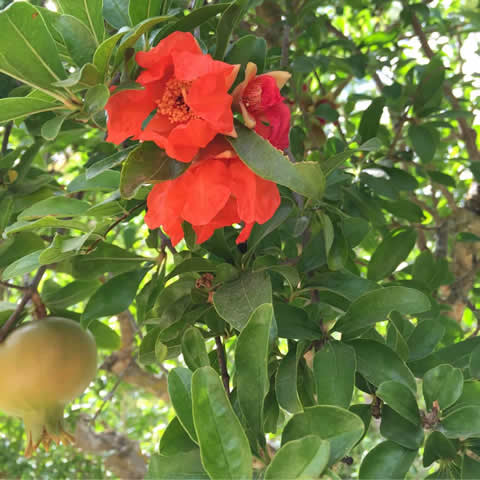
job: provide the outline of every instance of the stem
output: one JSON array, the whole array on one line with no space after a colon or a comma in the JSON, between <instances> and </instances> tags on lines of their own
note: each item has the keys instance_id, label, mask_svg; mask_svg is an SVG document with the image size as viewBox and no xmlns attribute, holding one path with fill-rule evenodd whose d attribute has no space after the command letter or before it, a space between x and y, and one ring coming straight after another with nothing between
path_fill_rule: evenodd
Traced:
<instances>
[{"instance_id":1,"label":"stem","mask_svg":"<svg viewBox=\"0 0 480 480\"><path fill-rule=\"evenodd\" d=\"M1 154L4 155L6 154L8 149L9 137L11 133L13 126L13 121L10 121L5 125L4 130L3 140L2 141Z\"/></svg>"},{"instance_id":2,"label":"stem","mask_svg":"<svg viewBox=\"0 0 480 480\"><path fill-rule=\"evenodd\" d=\"M227 368L227 363L225 351L222 341L220 336L216 336L215 339L217 355L222 375L222 379L226 393L229 395L229 385L230 379Z\"/></svg>"},{"instance_id":3,"label":"stem","mask_svg":"<svg viewBox=\"0 0 480 480\"><path fill-rule=\"evenodd\" d=\"M0 343L4 341L8 334L11 330L16 324L19 320L22 313L29 300L31 299L33 295L37 294L37 288L47 268L46 264L39 267L39 268L32 282L24 294L16 309L5 323L0 329Z\"/></svg>"}]
</instances>

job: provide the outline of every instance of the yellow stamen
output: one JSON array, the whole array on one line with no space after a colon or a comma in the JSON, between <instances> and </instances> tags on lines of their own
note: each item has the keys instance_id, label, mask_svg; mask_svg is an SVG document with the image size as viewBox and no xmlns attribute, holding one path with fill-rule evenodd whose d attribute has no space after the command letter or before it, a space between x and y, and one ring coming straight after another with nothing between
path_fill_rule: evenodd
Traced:
<instances>
[{"instance_id":1,"label":"yellow stamen","mask_svg":"<svg viewBox=\"0 0 480 480\"><path fill-rule=\"evenodd\" d=\"M184 123L191 119L196 117L190 109L186 102L186 98L191 82L184 82L173 78L167 81L165 90L161 99L156 101L159 113L167 116L172 123Z\"/></svg>"}]
</instances>

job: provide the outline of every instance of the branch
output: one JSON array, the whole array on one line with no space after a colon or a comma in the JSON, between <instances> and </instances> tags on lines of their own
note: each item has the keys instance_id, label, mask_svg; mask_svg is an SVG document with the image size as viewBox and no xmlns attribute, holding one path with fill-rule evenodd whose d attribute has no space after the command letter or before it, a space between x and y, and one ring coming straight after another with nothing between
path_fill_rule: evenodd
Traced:
<instances>
[{"instance_id":1,"label":"branch","mask_svg":"<svg viewBox=\"0 0 480 480\"><path fill-rule=\"evenodd\" d=\"M476 132L468 124L465 118L460 117L457 120L459 124L462 139L464 142L470 158L470 161L480 161L480 152L476 143ZM431 60L435 55L435 54L429 45L427 38L418 18L415 13L412 13L411 18L414 31L416 35L419 39L423 50L426 56ZM457 110L461 109L460 103L453 93L452 88L448 85L444 85L444 91L454 109Z\"/></svg>"},{"instance_id":2,"label":"branch","mask_svg":"<svg viewBox=\"0 0 480 480\"><path fill-rule=\"evenodd\" d=\"M11 133L13 126L13 121L10 121L5 125L4 130L3 140L2 141L1 154L4 155L6 154L8 149L9 137Z\"/></svg>"},{"instance_id":3,"label":"branch","mask_svg":"<svg viewBox=\"0 0 480 480\"><path fill-rule=\"evenodd\" d=\"M16 324L19 320L24 309L31 298L36 294L38 295L37 288L47 268L47 265L42 265L38 270L34 278L28 288L25 292L23 296L16 309L5 323L0 329L0 343L4 341L10 331Z\"/></svg>"}]
</instances>

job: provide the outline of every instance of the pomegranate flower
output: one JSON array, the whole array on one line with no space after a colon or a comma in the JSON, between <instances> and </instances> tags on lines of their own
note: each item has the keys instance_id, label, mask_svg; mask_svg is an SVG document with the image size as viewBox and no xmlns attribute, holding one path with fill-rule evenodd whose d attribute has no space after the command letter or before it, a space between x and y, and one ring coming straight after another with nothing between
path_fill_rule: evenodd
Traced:
<instances>
[{"instance_id":1,"label":"pomegranate flower","mask_svg":"<svg viewBox=\"0 0 480 480\"><path fill-rule=\"evenodd\" d=\"M176 179L163 182L155 185L147 198L148 211L144 219L150 230L162 226L175 246L183 237L182 221L186 221L191 224L197 236L197 244L203 243L212 235L215 229L242 222L245 226L235 242L240 243L247 241L254 223L264 223L272 217L280 203L280 196L276 184L258 176L243 163L223 138L217 137L206 149L201 151L198 158L186 172Z\"/></svg>"},{"instance_id":2,"label":"pomegranate flower","mask_svg":"<svg viewBox=\"0 0 480 480\"><path fill-rule=\"evenodd\" d=\"M187 163L219 133L235 136L231 106L233 97L227 93L236 77L240 67L211 59L210 55L203 54L196 40L191 33L174 32L148 52L138 52L135 57L138 64L143 70L135 81L144 89L136 90L125 90L112 94L105 108L108 114L107 128L108 132L107 141L118 144L129 138L136 140L152 141L165 150L168 156Z\"/></svg>"},{"instance_id":3,"label":"pomegranate flower","mask_svg":"<svg viewBox=\"0 0 480 480\"><path fill-rule=\"evenodd\" d=\"M280 90L291 76L288 72L280 71L274 71L257 76L257 66L249 61L246 68L244 81L237 86L233 93L234 107L241 112L247 127L254 128L256 132L267 140L278 149L285 150L289 145L290 111L287 105L283 103L284 98L280 95Z\"/></svg>"}]
</instances>

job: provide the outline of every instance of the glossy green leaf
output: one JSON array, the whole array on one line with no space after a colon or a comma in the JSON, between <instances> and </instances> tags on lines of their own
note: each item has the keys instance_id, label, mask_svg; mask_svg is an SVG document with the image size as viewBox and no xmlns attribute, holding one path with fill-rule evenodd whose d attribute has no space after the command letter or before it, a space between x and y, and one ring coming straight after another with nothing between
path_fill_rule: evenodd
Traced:
<instances>
[{"instance_id":1,"label":"glossy green leaf","mask_svg":"<svg viewBox=\"0 0 480 480\"><path fill-rule=\"evenodd\" d=\"M265 480L292 479L301 479L318 478L327 466L330 454L330 446L329 442L314 435L307 435L306 437L288 442L280 448L267 468L264 476Z\"/></svg>"},{"instance_id":2,"label":"glossy green leaf","mask_svg":"<svg viewBox=\"0 0 480 480\"><path fill-rule=\"evenodd\" d=\"M437 345L444 336L445 332L445 327L437 321L427 319L417 325L415 329L409 337L407 343L409 350L409 361L421 359L432 353Z\"/></svg>"},{"instance_id":3,"label":"glossy green leaf","mask_svg":"<svg viewBox=\"0 0 480 480\"><path fill-rule=\"evenodd\" d=\"M113 55L114 50L118 42L126 33L126 31L121 31L123 32L118 32L105 40L99 45L94 54L93 59L93 64L96 68L101 76L100 80L104 80L107 72L110 61Z\"/></svg>"},{"instance_id":4,"label":"glossy green leaf","mask_svg":"<svg viewBox=\"0 0 480 480\"><path fill-rule=\"evenodd\" d=\"M26 2L15 2L0 13L0 71L17 79L33 87L38 88L47 92L56 90L50 85L67 77L57 51L54 41L47 27L43 18L35 7Z\"/></svg>"},{"instance_id":5,"label":"glossy green leaf","mask_svg":"<svg viewBox=\"0 0 480 480\"><path fill-rule=\"evenodd\" d=\"M345 408L349 407L352 398L355 380L356 363L355 352L352 347L343 343L335 341L330 341L321 347L315 355L313 365L316 386L317 402L320 405L334 405Z\"/></svg>"},{"instance_id":6,"label":"glossy green leaf","mask_svg":"<svg viewBox=\"0 0 480 480\"><path fill-rule=\"evenodd\" d=\"M385 105L385 97L378 97L373 100L368 107L363 113L361 119L358 131L362 142L369 140L377 135L383 110Z\"/></svg>"},{"instance_id":7,"label":"glossy green leaf","mask_svg":"<svg viewBox=\"0 0 480 480\"><path fill-rule=\"evenodd\" d=\"M107 325L98 321L94 321L89 324L88 330L94 335L96 344L98 348L112 351L120 348L121 344L121 340L119 335L111 328Z\"/></svg>"},{"instance_id":8,"label":"glossy green leaf","mask_svg":"<svg viewBox=\"0 0 480 480\"><path fill-rule=\"evenodd\" d=\"M20 119L37 113L65 109L65 106L54 101L50 101L27 97L21 97L17 98L14 97L10 98L0 98L0 123L4 123L10 121Z\"/></svg>"},{"instance_id":9,"label":"glossy green leaf","mask_svg":"<svg viewBox=\"0 0 480 480\"><path fill-rule=\"evenodd\" d=\"M359 476L361 480L368 480L372 479L383 480L387 478L404 479L417 454L416 450L407 449L391 441L386 441L379 444L367 454L360 467Z\"/></svg>"},{"instance_id":10,"label":"glossy green leaf","mask_svg":"<svg viewBox=\"0 0 480 480\"><path fill-rule=\"evenodd\" d=\"M441 420L442 433L448 438L461 438L478 437L480 434L480 406L476 405L469 405L471 406L466 406L456 409Z\"/></svg>"},{"instance_id":11,"label":"glossy green leaf","mask_svg":"<svg viewBox=\"0 0 480 480\"><path fill-rule=\"evenodd\" d=\"M195 272L201 273L202 272L216 272L216 265L209 260L199 257L194 257L186 259L177 265L175 267L166 277L166 281L176 276L184 273Z\"/></svg>"},{"instance_id":12,"label":"glossy green leaf","mask_svg":"<svg viewBox=\"0 0 480 480\"><path fill-rule=\"evenodd\" d=\"M456 449L452 441L448 439L441 433L437 431L433 431L428 437L425 443L423 458L423 467L429 467L434 462L438 460L454 460L457 454Z\"/></svg>"},{"instance_id":13,"label":"glossy green leaf","mask_svg":"<svg viewBox=\"0 0 480 480\"><path fill-rule=\"evenodd\" d=\"M181 424L192 440L197 442L197 436L194 425L194 421L192 409L192 400L196 400L194 396L192 398L192 373L189 369L181 367L176 367L168 373L168 390L173 407Z\"/></svg>"},{"instance_id":14,"label":"glossy green leaf","mask_svg":"<svg viewBox=\"0 0 480 480\"><path fill-rule=\"evenodd\" d=\"M468 450L463 456L461 466L461 480L477 480L480 476L480 463L478 455L474 452Z\"/></svg>"},{"instance_id":15,"label":"glossy green leaf","mask_svg":"<svg viewBox=\"0 0 480 480\"><path fill-rule=\"evenodd\" d=\"M411 124L408 130L408 135L413 147L423 163L428 163L433 160L438 142L438 137L432 128L423 125Z\"/></svg>"},{"instance_id":16,"label":"glossy green leaf","mask_svg":"<svg viewBox=\"0 0 480 480\"><path fill-rule=\"evenodd\" d=\"M43 125L42 124L41 133L42 137L47 140L54 140L58 135L61 129L63 124L67 118L68 115L57 115Z\"/></svg>"},{"instance_id":17,"label":"glossy green leaf","mask_svg":"<svg viewBox=\"0 0 480 480\"><path fill-rule=\"evenodd\" d=\"M160 440L159 450L162 456L172 456L180 453L184 453L199 448L190 438L178 419L178 417L174 417L169 423Z\"/></svg>"},{"instance_id":18,"label":"glossy green leaf","mask_svg":"<svg viewBox=\"0 0 480 480\"><path fill-rule=\"evenodd\" d=\"M84 281L74 281L63 287L50 293L46 293L41 292L42 299L49 309L54 310L64 310L71 306L76 304L90 297L100 286L100 282L96 281L82 282Z\"/></svg>"},{"instance_id":19,"label":"glossy green leaf","mask_svg":"<svg viewBox=\"0 0 480 480\"><path fill-rule=\"evenodd\" d=\"M71 217L83 215L91 206L85 201L63 196L53 196L51 197L36 203L22 212L18 217L21 220L29 220L44 216L65 217Z\"/></svg>"},{"instance_id":20,"label":"glossy green leaf","mask_svg":"<svg viewBox=\"0 0 480 480\"><path fill-rule=\"evenodd\" d=\"M91 179L87 179L85 173L80 174L71 181L67 187L67 192L72 193L80 191L111 191L117 189L120 181L120 172L108 170L103 172Z\"/></svg>"},{"instance_id":21,"label":"glossy green leaf","mask_svg":"<svg viewBox=\"0 0 480 480\"><path fill-rule=\"evenodd\" d=\"M402 227L394 230L387 235L374 252L370 260L368 267L368 279L376 281L381 280L389 276L398 266L402 262L406 259L415 245L417 235L415 229Z\"/></svg>"},{"instance_id":22,"label":"glossy green leaf","mask_svg":"<svg viewBox=\"0 0 480 480\"><path fill-rule=\"evenodd\" d=\"M58 3L60 13L74 16L82 22L89 29L93 36L97 45L103 41L104 33L104 23L102 13L102 8L103 0L57 0L57 5Z\"/></svg>"},{"instance_id":23,"label":"glossy green leaf","mask_svg":"<svg viewBox=\"0 0 480 480\"><path fill-rule=\"evenodd\" d=\"M480 346L477 346L472 352L470 358L469 369L470 373L473 378L480 379Z\"/></svg>"},{"instance_id":24,"label":"glossy green leaf","mask_svg":"<svg viewBox=\"0 0 480 480\"><path fill-rule=\"evenodd\" d=\"M212 480L241 479L247 480L252 478L252 457L249 444L243 428L233 410L218 374L210 367L199 368L193 375L192 383L193 417L200 447L203 466Z\"/></svg>"},{"instance_id":25,"label":"glossy green leaf","mask_svg":"<svg viewBox=\"0 0 480 480\"><path fill-rule=\"evenodd\" d=\"M133 25L135 25L143 21L152 17L158 16L162 13L161 11L163 0L135 0L129 2L129 16Z\"/></svg>"},{"instance_id":26,"label":"glossy green leaf","mask_svg":"<svg viewBox=\"0 0 480 480\"><path fill-rule=\"evenodd\" d=\"M428 410L432 409L433 403L438 402L440 409L443 410L454 404L461 395L463 388L464 378L461 370L446 364L440 365L428 371L425 375L423 381L423 393Z\"/></svg>"},{"instance_id":27,"label":"glossy green leaf","mask_svg":"<svg viewBox=\"0 0 480 480\"><path fill-rule=\"evenodd\" d=\"M3 270L1 278L4 280L8 280L15 277L30 273L37 269L40 265L39 257L43 250L38 250L16 260Z\"/></svg>"},{"instance_id":28,"label":"glossy green leaf","mask_svg":"<svg viewBox=\"0 0 480 480\"><path fill-rule=\"evenodd\" d=\"M204 366L209 366L210 363L205 344L205 340L199 329L194 327L191 327L184 332L182 339L182 352L185 362L189 368L193 371Z\"/></svg>"},{"instance_id":29,"label":"glossy green leaf","mask_svg":"<svg viewBox=\"0 0 480 480\"><path fill-rule=\"evenodd\" d=\"M263 73L267 51L267 45L265 39L251 35L245 35L232 45L225 58L225 62L232 64L239 64L245 67L249 61L250 62L254 63L258 69L257 73L259 74Z\"/></svg>"},{"instance_id":30,"label":"glossy green leaf","mask_svg":"<svg viewBox=\"0 0 480 480\"><path fill-rule=\"evenodd\" d=\"M274 305L275 315L278 331L278 337L285 338L303 340L315 340L323 338L323 333L319 325L310 319L306 311L302 309L283 302L275 302Z\"/></svg>"},{"instance_id":31,"label":"glossy green leaf","mask_svg":"<svg viewBox=\"0 0 480 480\"><path fill-rule=\"evenodd\" d=\"M253 131L236 122L235 127L238 134L237 138L226 137L242 161L252 170L261 177L287 187L298 193L310 198L318 199L322 197L325 186L325 179L319 164L311 162L304 162L293 164L289 160L281 151L272 146L269 142L258 135Z\"/></svg>"},{"instance_id":32,"label":"glossy green leaf","mask_svg":"<svg viewBox=\"0 0 480 480\"><path fill-rule=\"evenodd\" d=\"M119 29L125 26L130 26L130 20L128 14L128 10L129 0L103 0L103 15L106 21L115 28Z\"/></svg>"},{"instance_id":33,"label":"glossy green leaf","mask_svg":"<svg viewBox=\"0 0 480 480\"><path fill-rule=\"evenodd\" d=\"M263 304L256 308L252 313L247 323L241 332L238 338L235 351L236 383L239 404L248 425L255 434L263 434L263 404L269 389L268 362L269 337L273 316L273 308L271 304Z\"/></svg>"},{"instance_id":34,"label":"glossy green leaf","mask_svg":"<svg viewBox=\"0 0 480 480\"><path fill-rule=\"evenodd\" d=\"M155 350L157 342L159 338L160 328L156 327L149 330L142 340L139 349L139 362L144 365L148 365L156 362L157 359Z\"/></svg>"},{"instance_id":35,"label":"glossy green leaf","mask_svg":"<svg viewBox=\"0 0 480 480\"><path fill-rule=\"evenodd\" d=\"M130 147L120 151L96 162L91 166L86 169L86 179L89 180L106 171L115 167L119 165L124 161L125 161L129 154L135 147Z\"/></svg>"},{"instance_id":36,"label":"glossy green leaf","mask_svg":"<svg viewBox=\"0 0 480 480\"><path fill-rule=\"evenodd\" d=\"M392 380L399 382L409 388L412 393L416 394L416 383L412 373L406 365L395 352L385 345L376 341L363 339L360 339L349 342L355 349L357 361L357 369L359 373L373 385L378 386L385 381Z\"/></svg>"},{"instance_id":37,"label":"glossy green leaf","mask_svg":"<svg viewBox=\"0 0 480 480\"><path fill-rule=\"evenodd\" d=\"M58 19L55 26L56 28L61 34L63 38L69 54L77 66L81 67L91 61L97 46L97 43L93 35L87 26L78 19L70 15L61 15Z\"/></svg>"},{"instance_id":38,"label":"glossy green leaf","mask_svg":"<svg viewBox=\"0 0 480 480\"><path fill-rule=\"evenodd\" d=\"M225 10L218 24L216 32L216 43L215 58L218 60L223 60L232 33L248 9L248 0L234 0L229 7Z\"/></svg>"},{"instance_id":39,"label":"glossy green leaf","mask_svg":"<svg viewBox=\"0 0 480 480\"><path fill-rule=\"evenodd\" d=\"M418 86L415 92L414 101L414 109L417 113L422 111L429 100L436 95L440 88L441 88L445 78L445 69L439 56L436 56L431 59L429 64L425 66L423 71L419 80Z\"/></svg>"},{"instance_id":40,"label":"glossy green leaf","mask_svg":"<svg viewBox=\"0 0 480 480\"><path fill-rule=\"evenodd\" d=\"M103 110L110 96L110 91L107 86L103 84L99 84L92 87L88 89L85 98L85 104L84 108L91 115Z\"/></svg>"},{"instance_id":41,"label":"glossy green leaf","mask_svg":"<svg viewBox=\"0 0 480 480\"><path fill-rule=\"evenodd\" d=\"M155 454L150 460L148 472L145 478L148 480L172 480L173 477L176 480L206 480L210 477L204 471L201 461L199 449L193 449L187 452L183 452L172 455L166 456Z\"/></svg>"},{"instance_id":42,"label":"glossy green leaf","mask_svg":"<svg viewBox=\"0 0 480 480\"><path fill-rule=\"evenodd\" d=\"M94 319L102 317L115 315L127 309L133 301L136 295L139 285L147 271L142 269L132 272L124 273L112 278L103 284L92 296L89 300L82 315L82 325L87 326Z\"/></svg>"},{"instance_id":43,"label":"glossy green leaf","mask_svg":"<svg viewBox=\"0 0 480 480\"><path fill-rule=\"evenodd\" d=\"M213 297L214 305L217 312L220 316L233 327L240 331L244 328L254 310L259 306L263 304L272 302L272 289L269 277L265 272L258 272L256 273L245 273L236 280L226 283L217 290Z\"/></svg>"},{"instance_id":44,"label":"glossy green leaf","mask_svg":"<svg viewBox=\"0 0 480 480\"><path fill-rule=\"evenodd\" d=\"M186 169L186 164L174 160L169 157L153 143L150 142L142 144L128 154L127 160L123 164L120 181L120 192L124 198L132 198L140 186L145 183L154 183L175 178L181 174Z\"/></svg>"},{"instance_id":45,"label":"glossy green leaf","mask_svg":"<svg viewBox=\"0 0 480 480\"><path fill-rule=\"evenodd\" d=\"M299 356L297 353L298 343L295 348L290 344L289 350L286 356L280 361L275 378L275 392L277 401L279 406L290 413L297 413L303 410L303 407L297 390L298 374L298 366Z\"/></svg>"},{"instance_id":46,"label":"glossy green leaf","mask_svg":"<svg viewBox=\"0 0 480 480\"><path fill-rule=\"evenodd\" d=\"M380 427L380 432L383 437L407 448L414 450L419 448L423 443L424 436L423 427L418 424L414 425L387 405L382 406L382 419Z\"/></svg>"},{"instance_id":47,"label":"glossy green leaf","mask_svg":"<svg viewBox=\"0 0 480 480\"><path fill-rule=\"evenodd\" d=\"M429 298L421 292L414 289L401 286L392 286L379 289L366 293L352 303L346 314L335 324L335 329L345 334L357 331L381 321L384 321L389 313L395 310L405 314L412 314L428 311L431 307Z\"/></svg>"},{"instance_id":48,"label":"glossy green leaf","mask_svg":"<svg viewBox=\"0 0 480 480\"><path fill-rule=\"evenodd\" d=\"M396 381L387 381L380 384L376 392L376 396L382 399L384 403L388 405L400 415L409 421L414 425L420 425L420 415L416 399L412 391L403 384Z\"/></svg>"},{"instance_id":49,"label":"glossy green leaf","mask_svg":"<svg viewBox=\"0 0 480 480\"><path fill-rule=\"evenodd\" d=\"M295 414L289 421L285 427L282 436L282 446L288 442L302 438L308 435L315 435L330 442L330 449L329 466L345 456L363 435L364 425L361 419L356 415L349 411L339 407L331 406L315 406L305 408L304 412Z\"/></svg>"}]
</instances>

